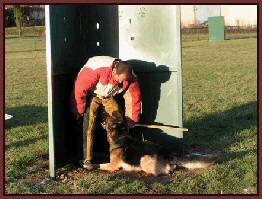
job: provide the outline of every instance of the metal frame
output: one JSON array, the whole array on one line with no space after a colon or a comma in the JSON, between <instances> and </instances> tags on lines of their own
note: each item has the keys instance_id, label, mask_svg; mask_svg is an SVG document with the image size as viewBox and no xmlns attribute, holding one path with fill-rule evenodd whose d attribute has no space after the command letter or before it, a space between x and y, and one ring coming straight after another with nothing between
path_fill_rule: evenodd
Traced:
<instances>
[{"instance_id":1,"label":"metal frame","mask_svg":"<svg viewBox=\"0 0 262 199\"><path fill-rule=\"evenodd\" d=\"M110 46L112 42L118 45L113 48L106 47L105 52L109 55L114 56L118 51L120 59L131 60L139 58L143 67L134 67L135 71L141 81L147 81L147 78L157 80L163 76L170 76L163 83L159 84L159 99L156 99L157 106L156 115L145 122L153 122L183 127L183 103L182 86L181 51L180 22L180 6L168 5L132 5L136 13L139 9L141 12L136 14L140 15L142 20L150 13L142 13L147 9L159 10L166 19L171 18L170 24L159 24L159 27L166 27L166 33L159 29L158 34L168 33L166 36L161 34L158 40L158 44L162 45L159 49L155 49L156 46L150 46L150 38L154 40L154 34L150 35L144 28L141 34L148 38L147 45L151 51L151 57L147 53L147 49L143 49L143 44L135 46L125 44L132 42L137 41L138 37L128 30L129 24L123 25L120 19L123 9L129 8L125 5L120 5L118 8L119 25L115 23L112 19L108 19L107 23L113 23L113 29L118 28L119 32L113 33L108 37L113 40L110 44L106 39L107 37L102 37L103 42L99 43L99 49L104 45ZM61 50L62 55L67 55L69 47L60 40L59 45L53 45L52 40L65 38L59 38L57 34L52 38L52 32L57 30L51 30L50 25L52 23L54 27L54 21L50 21L50 5L45 6L46 32L46 51L47 63L48 85L48 112L49 134L49 157L50 177L56 177L56 173L57 161L61 161L55 156L59 152L56 147L58 137L57 130L63 131L54 123L58 121L57 119L64 119L61 113L57 114L55 108L60 103L55 100L62 95L54 95L53 91L56 86L62 86L56 90L69 88L63 84L68 80L66 75L73 71L74 74L84 61L84 55L90 56L98 53L91 51L85 45L84 41L93 42L86 35L86 28L90 28L87 22L84 21L88 11L83 7L70 8L69 10L74 10L73 19L74 21L70 21L65 27L68 29L62 34L68 34L67 43L72 42L70 36L74 37L79 35L77 42L81 44L80 48L77 52L81 52L78 57L82 60L77 60L77 64L76 68L65 69L61 68L57 69L57 61L62 60L61 64L66 63L64 67L68 67L71 63L64 62L65 57L55 57L55 61L52 56L62 56L53 48L59 46L67 48L65 54ZM172 137L180 138L179 147L180 153L183 149L182 148L183 131L172 131L168 130L155 132L151 129L150 132L145 133L147 139L158 139L156 135L160 134L165 137L158 140L164 141ZM133 49L134 54L128 54L124 52L126 48ZM75 31L71 34L70 25L80 29ZM154 88L150 88L150 95L154 95ZM126 41L123 37L126 33L129 39ZM148 29L154 32L156 27L152 27ZM158 17L158 14L151 13L153 17ZM91 5L87 5L86 9L92 9ZM137 56L135 52L141 52L141 56ZM113 13L115 8L106 11ZM57 85L55 81L62 81L62 83ZM119 36L119 40L115 41L115 36ZM158 53L162 54L162 58L159 59ZM150 23L154 23L152 19L148 18ZM76 52L72 59L78 55ZM168 9L167 14L163 9ZM158 26L158 24L152 24L150 25ZM99 10L98 6L93 7ZM146 103L143 107L149 106ZM64 19L64 24L68 19ZM86 22L88 27L84 27ZM71 57L66 57L67 61ZM124 26L127 30L123 31ZM96 16L95 14L88 17ZM103 53L101 50L97 52ZM168 98L170 100L164 101Z\"/></svg>"}]
</instances>

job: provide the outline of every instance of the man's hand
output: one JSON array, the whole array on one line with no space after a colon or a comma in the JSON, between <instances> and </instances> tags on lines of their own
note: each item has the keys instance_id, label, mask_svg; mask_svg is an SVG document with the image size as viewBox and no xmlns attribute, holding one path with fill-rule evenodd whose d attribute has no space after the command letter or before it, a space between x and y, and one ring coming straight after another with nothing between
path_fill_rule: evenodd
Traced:
<instances>
[{"instance_id":1,"label":"man's hand","mask_svg":"<svg viewBox=\"0 0 262 199\"><path fill-rule=\"evenodd\" d=\"M135 128L135 124L136 124L134 121L129 119L129 120L126 121L127 126L131 129Z\"/></svg>"}]
</instances>

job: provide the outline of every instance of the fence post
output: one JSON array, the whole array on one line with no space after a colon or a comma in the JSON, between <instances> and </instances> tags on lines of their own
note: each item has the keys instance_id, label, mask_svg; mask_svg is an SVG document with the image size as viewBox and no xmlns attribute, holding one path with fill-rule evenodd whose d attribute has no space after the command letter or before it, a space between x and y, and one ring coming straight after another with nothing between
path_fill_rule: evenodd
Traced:
<instances>
[{"instance_id":1,"label":"fence post","mask_svg":"<svg viewBox=\"0 0 262 199\"><path fill-rule=\"evenodd\" d=\"M197 27L197 31L198 39L199 41L199 27Z\"/></svg>"},{"instance_id":2,"label":"fence post","mask_svg":"<svg viewBox=\"0 0 262 199\"><path fill-rule=\"evenodd\" d=\"M34 40L35 50L36 52L36 37L34 37Z\"/></svg>"}]
</instances>

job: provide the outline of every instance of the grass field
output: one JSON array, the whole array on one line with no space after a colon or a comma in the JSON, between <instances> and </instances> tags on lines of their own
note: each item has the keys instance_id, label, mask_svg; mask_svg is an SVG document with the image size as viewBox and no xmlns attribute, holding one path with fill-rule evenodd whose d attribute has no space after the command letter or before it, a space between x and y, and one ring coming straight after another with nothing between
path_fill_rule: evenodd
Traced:
<instances>
[{"instance_id":1,"label":"grass field","mask_svg":"<svg viewBox=\"0 0 262 199\"><path fill-rule=\"evenodd\" d=\"M73 171L66 167L59 170L59 180L43 182L48 176L48 159L35 157L38 153L48 152L47 95L47 82L45 52L45 42L41 42L38 50L27 48L28 40L17 38L7 38L6 43L6 52L5 56L6 112L14 116L11 120L6 120L6 146L5 151L6 194L40 194L44 193L55 194L172 194L257 194L257 42L256 38L233 40L227 40L223 42L195 41L182 42L184 109L184 127L189 128L189 132L185 134L185 146L193 148L206 148L217 151L220 155L216 164L207 170L194 172L179 170L170 176L156 177L139 173L127 173L123 172L111 173L99 171L87 171L77 167Z\"/></svg>"},{"instance_id":2,"label":"grass field","mask_svg":"<svg viewBox=\"0 0 262 199\"><path fill-rule=\"evenodd\" d=\"M45 34L45 26L32 26L30 27L22 27L22 35L25 36L40 36ZM8 27L10 28L5 28L5 35L18 35L18 29L15 27Z\"/></svg>"}]
</instances>

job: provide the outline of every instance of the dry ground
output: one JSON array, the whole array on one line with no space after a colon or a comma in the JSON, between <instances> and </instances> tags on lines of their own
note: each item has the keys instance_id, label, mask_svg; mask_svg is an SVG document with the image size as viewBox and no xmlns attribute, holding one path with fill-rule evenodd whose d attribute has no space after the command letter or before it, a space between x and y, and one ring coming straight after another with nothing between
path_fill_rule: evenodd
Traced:
<instances>
[{"instance_id":1,"label":"dry ground","mask_svg":"<svg viewBox=\"0 0 262 199\"><path fill-rule=\"evenodd\" d=\"M71 181L78 181L82 179L86 175L91 173L98 176L109 176L112 178L122 177L123 178L128 178L132 180L138 180L138 179L150 184L155 182L159 182L163 184L167 184L172 179L176 177L176 171L189 172L200 172L204 170L202 169L189 170L183 167L179 166L176 169L174 173L168 176L160 176L156 177L150 174L148 174L142 171L129 172L121 170L113 172L104 171L100 170L91 170L91 171L84 169L77 163L69 163L65 166L57 169L56 173L57 177L54 179L49 178L49 165L48 156L44 156L39 158L34 165L28 168L28 175L24 178L19 180L19 182L27 183L29 184L44 185L48 183L60 184L67 183ZM205 148L193 147L189 147L185 149L185 154L183 157L178 159L182 161L199 162L199 161L207 163L210 167L213 166L219 157L219 153L210 149ZM104 154L96 154L102 156Z\"/></svg>"}]
</instances>

